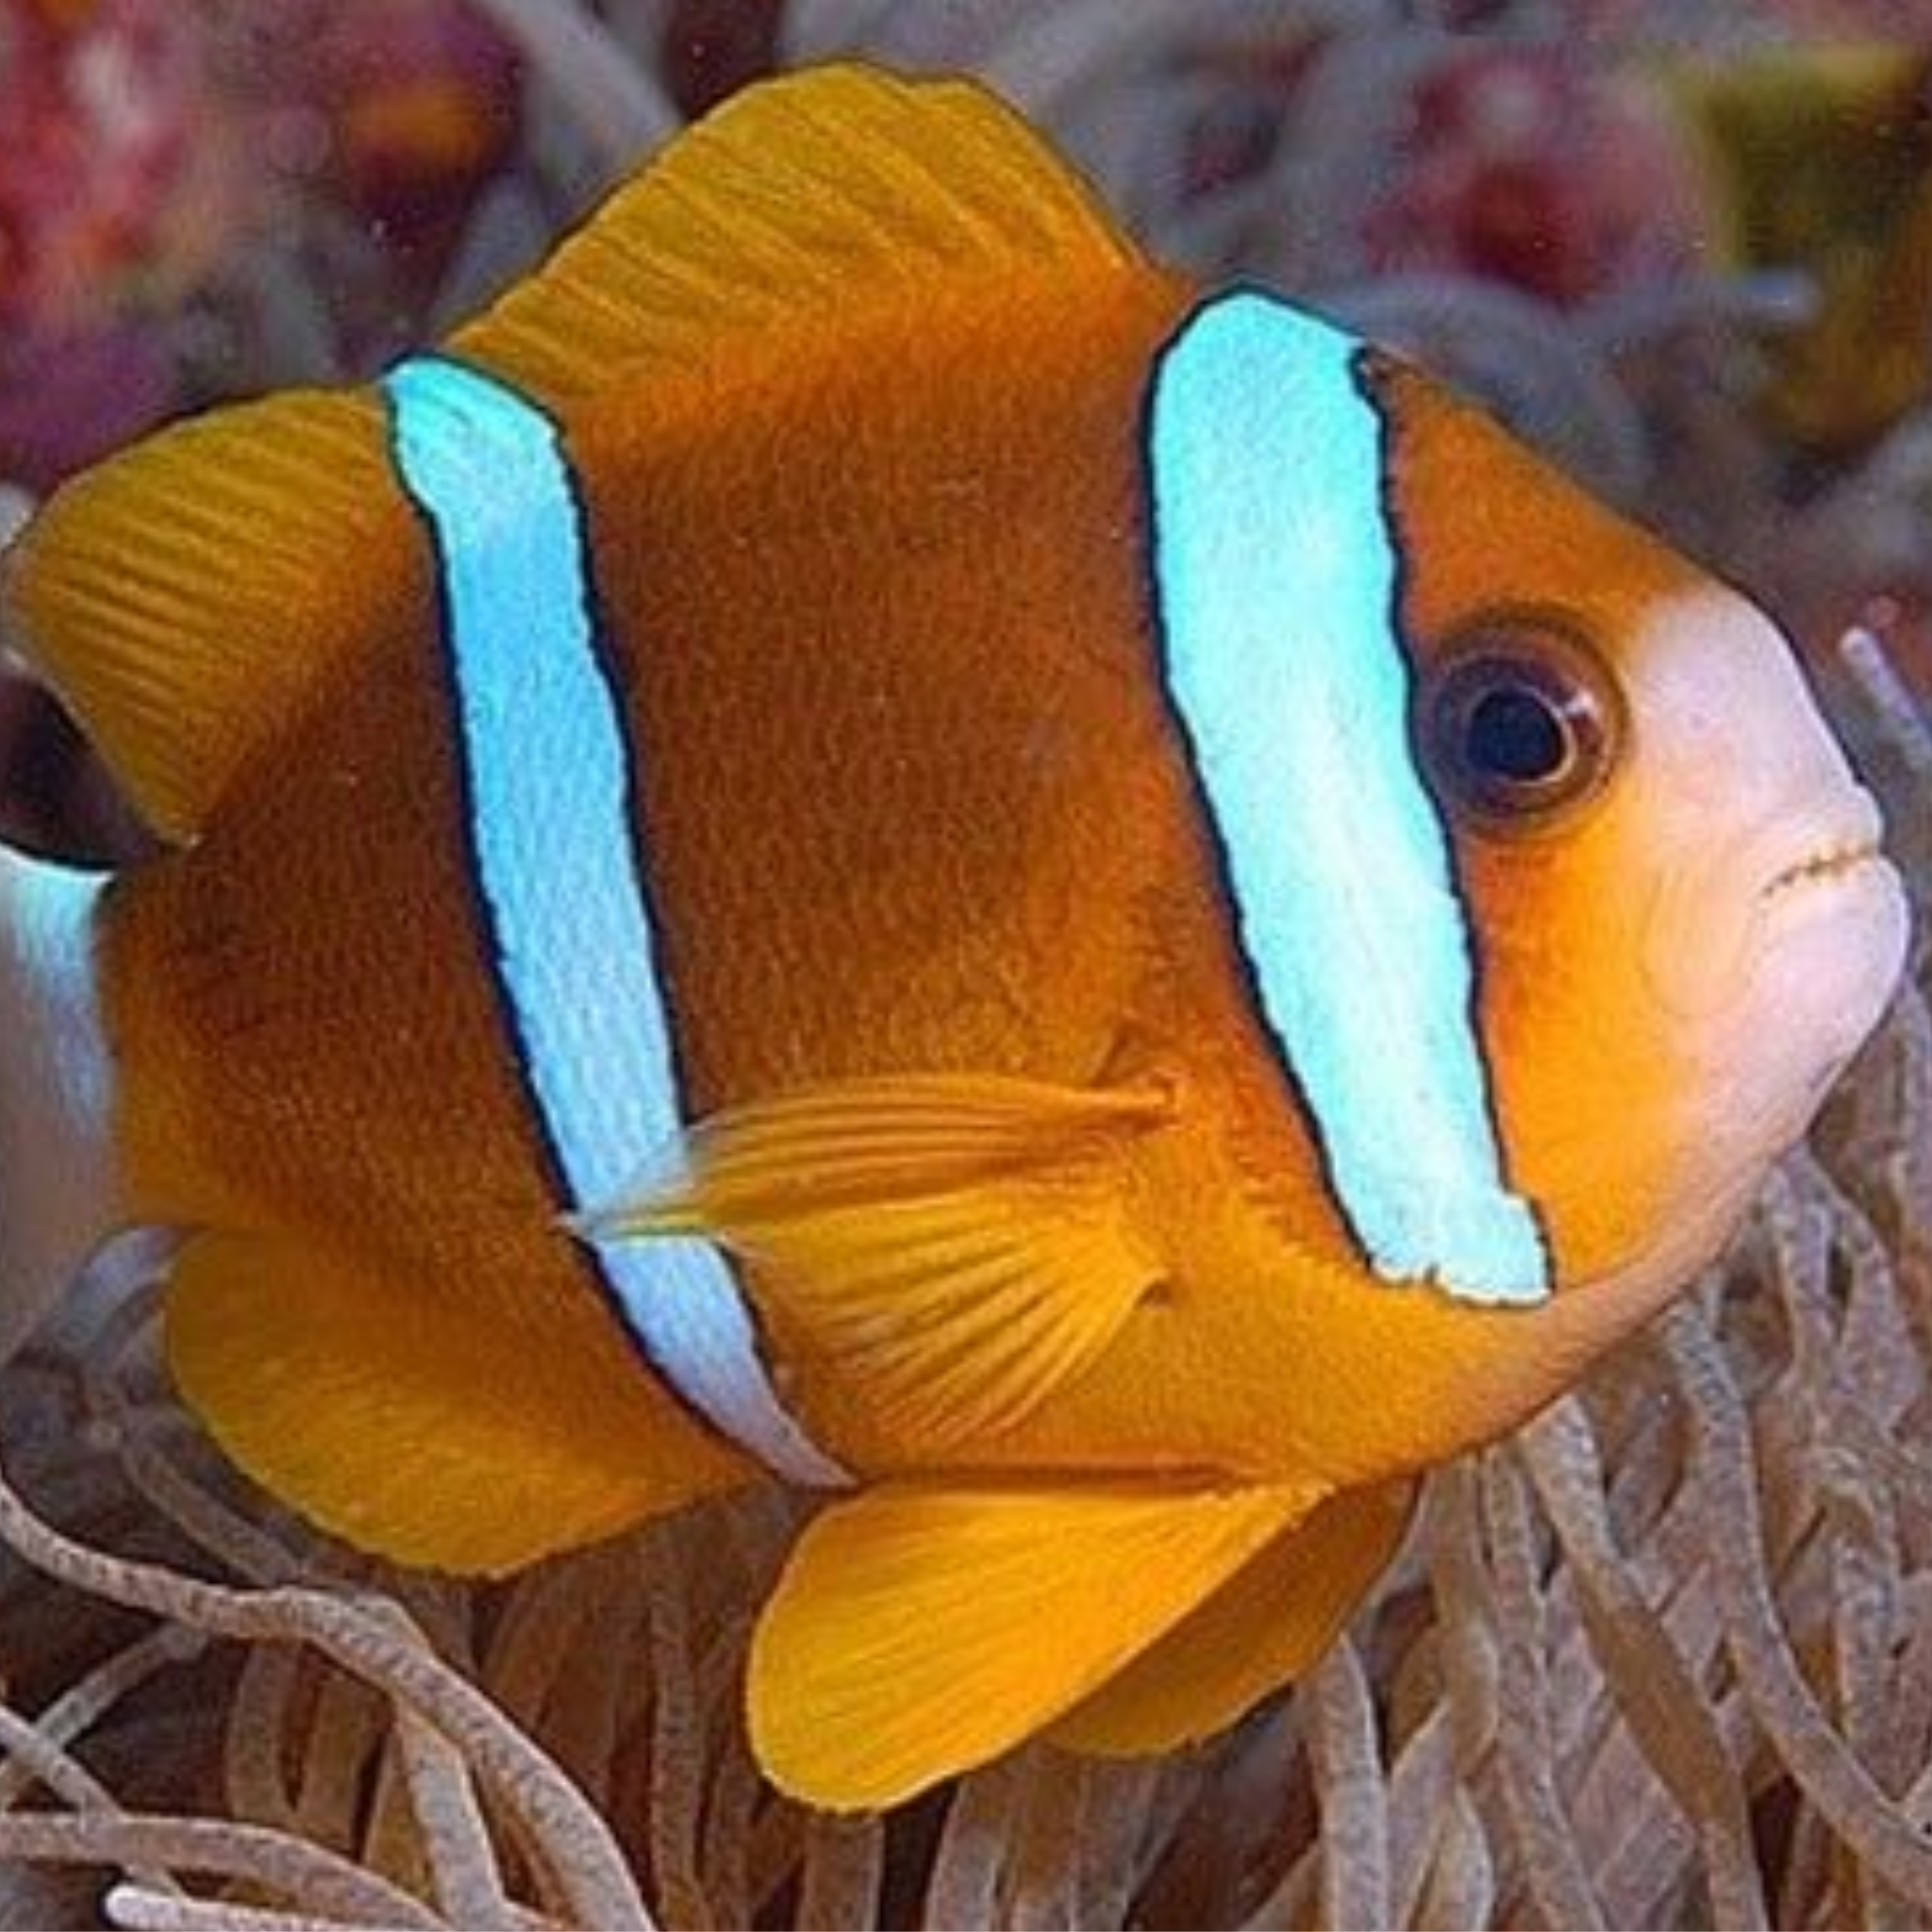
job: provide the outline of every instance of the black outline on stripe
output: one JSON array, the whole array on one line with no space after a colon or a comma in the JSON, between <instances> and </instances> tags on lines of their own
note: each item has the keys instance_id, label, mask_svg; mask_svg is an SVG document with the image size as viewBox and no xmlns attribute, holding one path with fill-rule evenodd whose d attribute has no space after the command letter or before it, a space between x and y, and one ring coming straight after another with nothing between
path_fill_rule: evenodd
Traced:
<instances>
[{"instance_id":1,"label":"black outline on stripe","mask_svg":"<svg viewBox=\"0 0 1932 1932\"><path fill-rule=\"evenodd\" d=\"M1416 698L1425 683L1425 667L1419 661L1410 624L1412 566L1397 498L1400 460L1398 414L1384 387L1398 365L1387 353L1366 343L1350 358L1354 388L1375 418L1378 431L1378 508L1393 563L1389 628L1407 662L1411 698L1407 721L1410 758L1442 839L1470 970L1470 987L1464 1020L1481 1069L1483 1105L1504 1188L1526 1208L1538 1241L1547 1299L1556 1290L1556 1257L1541 1204L1517 1186L1512 1153L1499 1108L1492 1049L1486 1019L1490 968L1486 940L1466 881L1455 822L1431 782L1429 765L1418 744Z\"/></svg>"},{"instance_id":2,"label":"black outline on stripe","mask_svg":"<svg viewBox=\"0 0 1932 1932\"><path fill-rule=\"evenodd\" d=\"M1317 1111L1302 1084L1288 1049L1269 1020L1257 972L1243 941L1241 907L1233 883L1230 857L1199 767L1198 749L1172 690L1167 603L1159 575L1159 526L1156 486L1154 422L1168 361L1207 311L1240 294L1276 299L1257 283L1237 283L1197 302L1155 350L1141 398L1138 434L1142 534L1141 567L1148 610L1157 694L1194 810L1209 887L1224 914L1229 951L1263 1055L1278 1070L1291 1112L1310 1151L1318 1180L1334 1209L1338 1224L1360 1266L1373 1274L1374 1266L1340 1188Z\"/></svg>"},{"instance_id":3,"label":"black outline on stripe","mask_svg":"<svg viewBox=\"0 0 1932 1932\"><path fill-rule=\"evenodd\" d=\"M1237 283L1194 305L1156 351L1141 400L1140 432L1143 542L1141 569L1151 618L1158 696L1193 799L1215 894L1222 907L1249 1010L1277 1069L1317 1165L1318 1174L1360 1265L1380 1277L1336 1176L1318 1112L1303 1087L1290 1052L1269 1021L1257 970L1243 941L1241 914L1226 846L1199 769L1198 748L1171 691L1166 597L1159 580L1154 423L1166 363L1204 314L1232 297L1246 295L1275 303L1280 299L1256 283ZM1538 1243L1547 1295L1556 1290L1555 1257L1541 1205L1515 1187L1510 1152L1498 1112L1488 1035L1482 1021L1486 965L1458 860L1453 829L1420 766L1419 773L1444 842L1472 979L1465 1019L1482 1074L1482 1100L1503 1186L1526 1208ZM1350 358L1351 381L1377 425L1377 502L1392 566L1389 627L1409 668L1411 690L1420 682L1407 620L1411 570L1394 496L1395 430L1391 410L1375 384L1381 353L1366 344Z\"/></svg>"},{"instance_id":4,"label":"black outline on stripe","mask_svg":"<svg viewBox=\"0 0 1932 1932\"><path fill-rule=\"evenodd\" d=\"M448 558L436 512L410 490L397 444L399 414L386 383L380 384L385 408L386 450L398 490L430 545L436 611L435 669L450 726L448 736L461 816L458 878L517 1088L524 1099L523 1116L546 1191L560 1213L575 1206L562 1160L535 1090L530 1050L506 986L497 918L475 861L476 803L472 764L460 722L462 696L456 669L455 630L448 594ZM441 362L503 389L547 424L554 435L571 510L582 611L591 641L591 654L622 729L622 688L612 678L604 611L596 587L587 510L562 426L547 408L491 373L455 358L429 354L407 358L415 363ZM634 1326L593 1250L568 1238L569 1262L591 1285L631 1353L699 1432L759 1467L767 1467L750 1447L732 1437L692 1402L653 1354L644 1336ZM631 865L648 921L656 913L637 841L637 789L633 775L634 756L625 732L625 801L626 823L632 826ZM675 1085L679 1080L675 1024L667 1024Z\"/></svg>"},{"instance_id":5,"label":"black outline on stripe","mask_svg":"<svg viewBox=\"0 0 1932 1932\"><path fill-rule=\"evenodd\" d=\"M579 573L593 657L609 697L625 751L624 814L629 836L630 869L648 929L657 939L656 975L665 1020L665 1041L674 1102L680 1120L690 1124L689 1079L675 967L675 925L665 917L651 862L647 804L638 772L641 761L629 703L633 691L605 596L591 510L563 427L550 412L530 402L556 429L582 559ZM829 1465L846 1466L818 1441L786 1399L782 1374L758 1298L749 1291L738 1260L722 1242L710 1243L724 1271L738 1292L751 1334L753 1349L775 1404L807 1444ZM754 1451L700 1415L703 1425L754 1461L769 1468ZM653 1369L682 1405L689 1406L671 1375L652 1362ZM639 1337L637 1346L648 1357L648 1349ZM774 1470L782 1481L794 1479Z\"/></svg>"}]
</instances>

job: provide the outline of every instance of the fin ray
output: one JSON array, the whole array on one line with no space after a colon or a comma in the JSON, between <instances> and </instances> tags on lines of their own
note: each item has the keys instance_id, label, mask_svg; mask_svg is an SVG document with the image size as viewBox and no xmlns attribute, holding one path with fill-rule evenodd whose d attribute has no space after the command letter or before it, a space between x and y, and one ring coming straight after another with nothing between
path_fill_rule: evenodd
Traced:
<instances>
[{"instance_id":1,"label":"fin ray","mask_svg":"<svg viewBox=\"0 0 1932 1932\"><path fill-rule=\"evenodd\" d=\"M511 291L452 340L455 352L510 377L552 408L564 408L645 366L687 366L719 353L719 343L784 316L921 296L940 278L1113 275L1142 260L1088 187L1009 107L970 81L908 81L858 63L823 66L750 87L675 140L529 282Z\"/></svg>"},{"instance_id":2,"label":"fin ray","mask_svg":"<svg viewBox=\"0 0 1932 1932\"><path fill-rule=\"evenodd\" d=\"M1011 1428L1103 1351L1162 1273L1161 1261L1134 1225L1127 1171L1133 1140L1169 1118L1170 1097L1158 1089L1081 1090L964 1074L858 1080L732 1109L701 1124L686 1142L686 1170L588 1218L598 1238L707 1235L755 1264L757 1290L804 1325L841 1371L860 1384L882 1426L912 1430L935 1447Z\"/></svg>"},{"instance_id":3,"label":"fin ray","mask_svg":"<svg viewBox=\"0 0 1932 1932\"><path fill-rule=\"evenodd\" d=\"M1068 1750L1107 1757L1156 1756L1215 1735L1319 1661L1403 1540L1411 1511L1414 1485L1402 1481L1329 1497L1300 1524L1276 1536L1193 1611L1048 1732L1051 1741Z\"/></svg>"},{"instance_id":4,"label":"fin ray","mask_svg":"<svg viewBox=\"0 0 1932 1932\"><path fill-rule=\"evenodd\" d=\"M843 1810L888 1806L1000 1755L1089 1695L1299 1518L1310 1499L1287 1489L1193 1489L1097 1484L1079 1488L890 1486L830 1506L801 1537L754 1637L748 1690L752 1732L759 1760L780 1787L814 1804Z\"/></svg>"},{"instance_id":5,"label":"fin ray","mask_svg":"<svg viewBox=\"0 0 1932 1932\"><path fill-rule=\"evenodd\" d=\"M366 393L293 391L175 425L65 484L7 551L0 595L27 657L87 730L150 824L165 838L180 842L196 832L237 771L322 677L357 628L346 604L365 582L371 545L387 516L402 526L375 403Z\"/></svg>"}]
</instances>

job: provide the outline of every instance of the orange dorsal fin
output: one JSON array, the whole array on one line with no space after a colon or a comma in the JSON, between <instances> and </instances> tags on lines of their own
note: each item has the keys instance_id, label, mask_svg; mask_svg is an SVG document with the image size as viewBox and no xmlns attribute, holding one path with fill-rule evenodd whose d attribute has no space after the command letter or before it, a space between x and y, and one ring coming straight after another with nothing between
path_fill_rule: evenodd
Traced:
<instances>
[{"instance_id":1,"label":"orange dorsal fin","mask_svg":"<svg viewBox=\"0 0 1932 1932\"><path fill-rule=\"evenodd\" d=\"M761 1765L781 1790L830 1810L869 1809L895 1804L1011 1749L1083 1701L1211 1595L1264 1545L1291 1528L1314 1496L1286 1488L1195 1488L1097 1483L1067 1488L1015 1483L1006 1486L891 1485L828 1507L803 1535L760 1621L752 1648L748 1690L751 1736Z\"/></svg>"},{"instance_id":2,"label":"orange dorsal fin","mask_svg":"<svg viewBox=\"0 0 1932 1932\"><path fill-rule=\"evenodd\" d=\"M975 279L996 289L1019 276L1112 275L1143 262L1086 184L1013 109L971 81L909 81L850 63L808 70L749 88L676 139L534 275L454 336L451 347L558 408L651 367L688 367L714 359L724 341L766 329L787 317L847 317L868 306L931 295L940 285Z\"/></svg>"},{"instance_id":3,"label":"orange dorsal fin","mask_svg":"<svg viewBox=\"0 0 1932 1932\"><path fill-rule=\"evenodd\" d=\"M67 483L6 553L0 585L9 634L78 720L156 832L177 842L198 831L239 767L277 730L354 632L352 601L370 563L372 536L401 525L376 401L368 393L295 391L178 424Z\"/></svg>"}]
</instances>

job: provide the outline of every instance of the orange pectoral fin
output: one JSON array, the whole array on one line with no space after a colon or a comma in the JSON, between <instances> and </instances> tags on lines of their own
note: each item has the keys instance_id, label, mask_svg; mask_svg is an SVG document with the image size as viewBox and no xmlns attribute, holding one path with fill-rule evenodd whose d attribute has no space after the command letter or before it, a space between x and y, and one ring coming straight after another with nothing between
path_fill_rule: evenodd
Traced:
<instances>
[{"instance_id":1,"label":"orange pectoral fin","mask_svg":"<svg viewBox=\"0 0 1932 1932\"><path fill-rule=\"evenodd\" d=\"M1132 1141L1168 1119L1170 1099L1160 1091L1073 1090L991 1076L934 1075L853 1081L737 1108L705 1123L689 1141L686 1170L588 1218L599 1238L704 1234L760 1265L758 1288L810 1331L816 1348L859 1389L877 1417L932 1448L1012 1427L1094 1358L1161 1275L1161 1264L1132 1224L1127 1167Z\"/></svg>"},{"instance_id":2,"label":"orange pectoral fin","mask_svg":"<svg viewBox=\"0 0 1932 1932\"><path fill-rule=\"evenodd\" d=\"M1054 1726L1049 1740L1069 1750L1104 1757L1154 1756L1213 1735L1230 1725L1262 1699L1319 1662L1374 1578L1394 1556L1409 1521L1415 1486L1407 1480L1335 1495L1319 1505L1305 1522L1276 1537L1170 1632Z\"/></svg>"},{"instance_id":3,"label":"orange pectoral fin","mask_svg":"<svg viewBox=\"0 0 1932 1932\"><path fill-rule=\"evenodd\" d=\"M560 1361L537 1361L493 1331L485 1311L379 1275L367 1265L252 1238L203 1234L182 1251L166 1296L165 1329L169 1363L183 1396L239 1465L270 1491L344 1541L410 1566L494 1574L603 1538L731 1482L734 1471L680 1455L655 1415L641 1374L637 1401Z\"/></svg>"},{"instance_id":4,"label":"orange pectoral fin","mask_svg":"<svg viewBox=\"0 0 1932 1932\"><path fill-rule=\"evenodd\" d=\"M803 1536L758 1625L752 1650L748 1693L752 1739L760 1762L776 1785L808 1802L837 1811L888 1807L994 1757L1054 1723L1193 1611L1270 1541L1300 1520L1313 1498L1285 1488L1036 1487L893 1486L829 1506Z\"/></svg>"}]
</instances>

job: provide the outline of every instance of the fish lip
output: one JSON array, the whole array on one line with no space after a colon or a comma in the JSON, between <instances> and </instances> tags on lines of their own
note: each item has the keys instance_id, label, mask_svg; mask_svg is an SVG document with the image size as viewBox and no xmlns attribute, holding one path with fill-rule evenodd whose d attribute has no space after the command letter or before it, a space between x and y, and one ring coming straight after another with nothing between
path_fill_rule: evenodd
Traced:
<instances>
[{"instance_id":1,"label":"fish lip","mask_svg":"<svg viewBox=\"0 0 1932 1932\"><path fill-rule=\"evenodd\" d=\"M1796 858L1784 861L1759 889L1759 900L1774 900L1813 888L1837 884L1873 866L1885 864L1882 822L1874 800L1860 788L1852 809L1834 812L1835 825L1811 839Z\"/></svg>"},{"instance_id":2,"label":"fish lip","mask_svg":"<svg viewBox=\"0 0 1932 1932\"><path fill-rule=\"evenodd\" d=\"M1777 874L1760 891L1760 897L1770 899L1801 888L1840 880L1847 875L1885 858L1881 846L1875 839L1858 841L1823 845Z\"/></svg>"}]
</instances>

